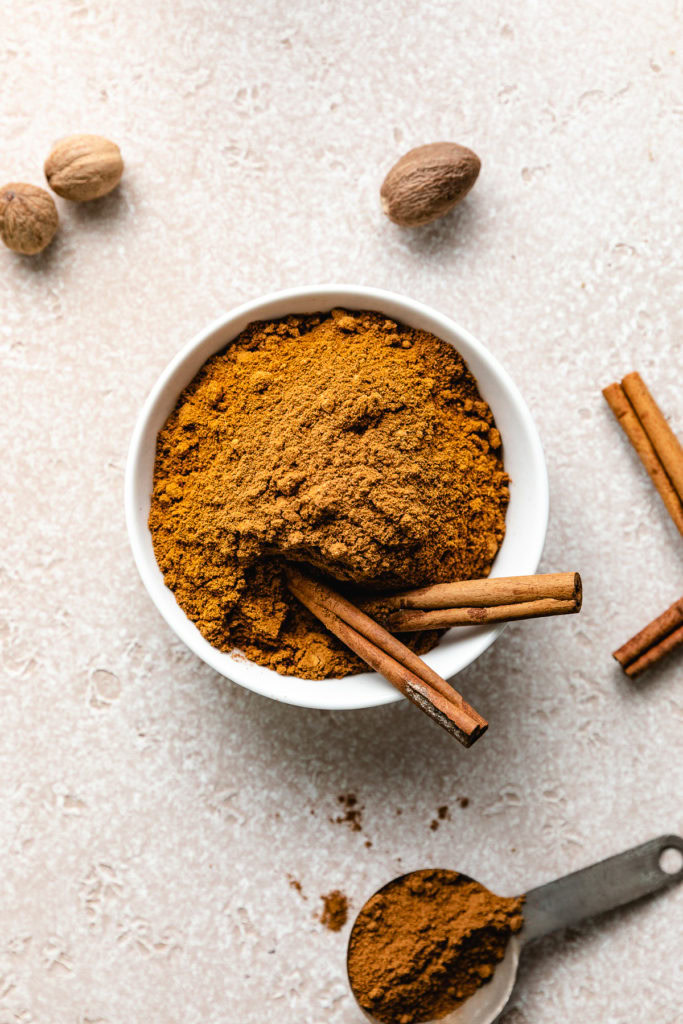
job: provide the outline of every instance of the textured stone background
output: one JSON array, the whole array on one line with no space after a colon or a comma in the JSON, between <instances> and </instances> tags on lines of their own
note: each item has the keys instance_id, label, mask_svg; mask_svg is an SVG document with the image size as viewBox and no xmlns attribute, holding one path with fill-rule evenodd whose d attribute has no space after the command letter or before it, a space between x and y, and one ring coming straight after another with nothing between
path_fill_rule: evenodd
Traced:
<instances>
[{"instance_id":1,"label":"textured stone background","mask_svg":"<svg viewBox=\"0 0 683 1024\"><path fill-rule=\"evenodd\" d=\"M315 919L320 894L340 886L355 906L399 870L436 864L464 869L504 894L515 893L665 831L681 831L681 660L674 659L633 686L619 675L608 653L681 593L681 541L600 397L600 386L637 367L682 432L680 155L683 118L680 0L561 3L349 3L93 0L2 0L1 178L41 182L43 161L54 139L74 131L100 131L120 142L127 165L123 188L100 203L79 207L57 200L63 225L56 243L39 259L0 252L4 541L1 554L2 728L0 735L0 1024L269 1024L353 1024L360 1019L345 984L345 933L329 934ZM337 279L389 287L435 305L478 335L514 374L536 418L547 450L553 509L543 568L582 570L587 600L580 618L513 625L459 682L492 722L488 736L468 754L405 705L347 714L298 710L259 698L217 677L177 643L149 602L132 564L123 522L122 480L128 440L141 402L163 366L191 334L230 306L278 287ZM553 1021L674 1024L680 1020L683 888L541 945L528 956L507 1024ZM406 234L379 212L378 187L391 162L412 145L444 137L474 146L484 161L478 186L459 212L436 225ZM362 833L332 823L338 795L353 790L364 807ZM452 815L434 832L428 826L442 803ZM305 900L288 884L288 872L301 881Z\"/></svg>"}]
</instances>

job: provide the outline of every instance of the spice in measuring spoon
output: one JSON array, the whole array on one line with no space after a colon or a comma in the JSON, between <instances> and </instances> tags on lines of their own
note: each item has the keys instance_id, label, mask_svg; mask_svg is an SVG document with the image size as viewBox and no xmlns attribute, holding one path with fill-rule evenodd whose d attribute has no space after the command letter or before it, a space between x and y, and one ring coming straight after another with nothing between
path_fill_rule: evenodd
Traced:
<instances>
[{"instance_id":1,"label":"spice in measuring spoon","mask_svg":"<svg viewBox=\"0 0 683 1024\"><path fill-rule=\"evenodd\" d=\"M357 917L349 942L348 970L351 986L361 1007L383 1024L414 1024L443 1017L475 993L477 989L493 975L496 965L503 958L509 938L522 927L522 898L505 898L497 896L467 876L453 871L431 869L414 872L396 879L370 898Z\"/></svg>"},{"instance_id":2,"label":"spice in measuring spoon","mask_svg":"<svg viewBox=\"0 0 683 1024\"><path fill-rule=\"evenodd\" d=\"M386 885L367 901L354 922L347 953L347 970L352 990L367 1019L385 1024L421 1024L442 1019L446 1024L493 1024L507 1004L514 986L520 954L525 945L550 933L581 922L683 881L683 837L664 835L512 898L499 897L466 875L438 869L418 871L400 877Z\"/></svg>"}]
</instances>

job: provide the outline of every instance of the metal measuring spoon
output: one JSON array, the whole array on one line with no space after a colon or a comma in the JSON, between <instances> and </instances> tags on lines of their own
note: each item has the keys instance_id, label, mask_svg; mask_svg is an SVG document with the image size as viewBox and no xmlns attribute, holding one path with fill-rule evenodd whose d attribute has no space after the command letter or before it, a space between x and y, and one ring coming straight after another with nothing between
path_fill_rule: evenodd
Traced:
<instances>
[{"instance_id":1,"label":"metal measuring spoon","mask_svg":"<svg viewBox=\"0 0 683 1024\"><path fill-rule=\"evenodd\" d=\"M670 873L662 865L663 854L672 849L683 855L683 839L674 835L665 835L527 892L522 910L524 921L521 931L510 936L504 958L497 964L493 976L470 997L449 1014L438 1019L440 1024L492 1024L505 1008L514 987L520 955L525 945L548 934L617 908L683 880L683 863ZM359 1005L360 1010L369 1021L376 1019Z\"/></svg>"}]
</instances>

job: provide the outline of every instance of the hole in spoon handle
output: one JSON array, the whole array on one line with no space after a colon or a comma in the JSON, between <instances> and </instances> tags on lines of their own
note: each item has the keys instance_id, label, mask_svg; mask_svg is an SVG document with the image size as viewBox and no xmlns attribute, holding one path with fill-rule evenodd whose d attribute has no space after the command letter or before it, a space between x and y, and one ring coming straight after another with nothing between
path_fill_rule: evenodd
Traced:
<instances>
[{"instance_id":1,"label":"hole in spoon handle","mask_svg":"<svg viewBox=\"0 0 683 1024\"><path fill-rule=\"evenodd\" d=\"M666 851L676 851L683 856L683 839L675 835L664 835L528 892L525 899L525 925L520 937L526 942L616 908L683 880L683 857L674 870L668 870L664 855Z\"/></svg>"}]
</instances>

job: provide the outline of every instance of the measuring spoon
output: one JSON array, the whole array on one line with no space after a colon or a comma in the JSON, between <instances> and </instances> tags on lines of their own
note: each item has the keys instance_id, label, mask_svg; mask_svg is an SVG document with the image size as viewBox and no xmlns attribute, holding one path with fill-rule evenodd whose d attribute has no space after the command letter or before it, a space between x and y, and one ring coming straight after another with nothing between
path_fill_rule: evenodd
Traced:
<instances>
[{"instance_id":1,"label":"measuring spoon","mask_svg":"<svg viewBox=\"0 0 683 1024\"><path fill-rule=\"evenodd\" d=\"M472 996L450 1013L439 1019L440 1024L492 1024L505 1008L514 987L521 951L527 944L550 933L614 909L683 880L683 858L672 855L672 860L680 861L672 871L666 870L665 854L672 850L683 856L683 839L674 835L665 835L525 893L523 909L524 923L519 933L510 936L504 958L497 965L491 980L482 985ZM358 1004L367 1020L377 1020ZM431 1024L415 1018L415 1024Z\"/></svg>"}]
</instances>

